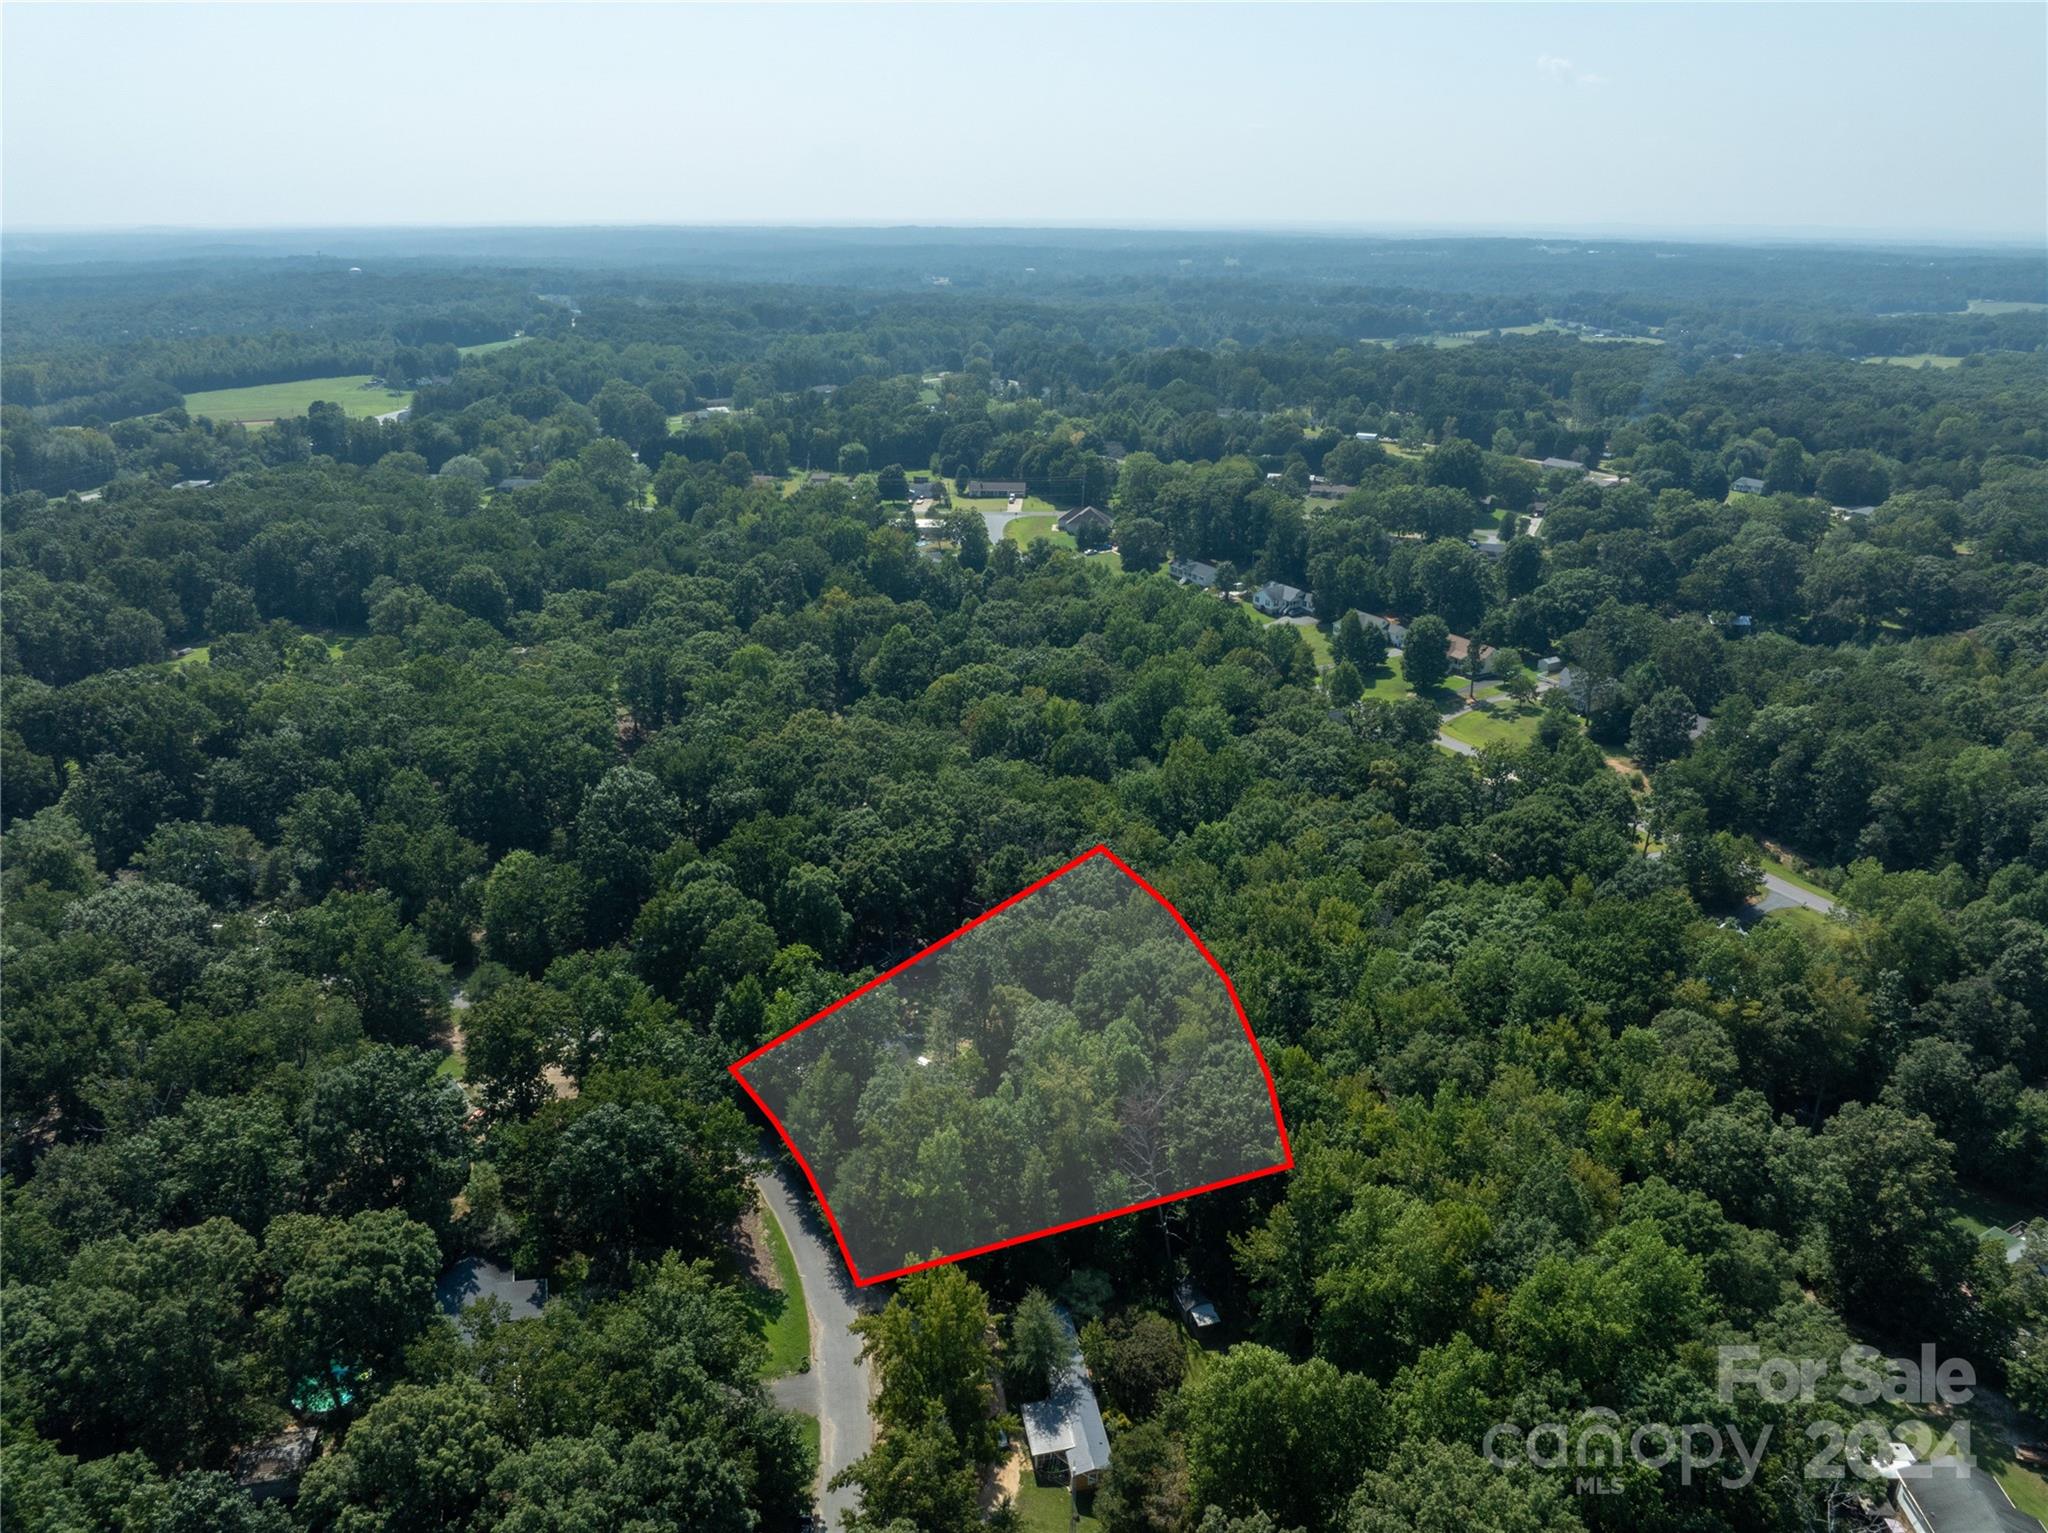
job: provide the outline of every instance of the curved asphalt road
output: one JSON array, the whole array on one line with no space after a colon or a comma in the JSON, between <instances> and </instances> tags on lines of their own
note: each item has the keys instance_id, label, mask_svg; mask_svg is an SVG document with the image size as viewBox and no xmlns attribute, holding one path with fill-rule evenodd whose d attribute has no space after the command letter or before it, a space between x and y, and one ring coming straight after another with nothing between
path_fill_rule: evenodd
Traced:
<instances>
[{"instance_id":1,"label":"curved asphalt road","mask_svg":"<svg viewBox=\"0 0 2048 1533\"><path fill-rule=\"evenodd\" d=\"M861 1342L848 1330L855 1318L869 1307L865 1291L853 1287L840 1254L807 1186L779 1161L756 1171L753 1179L767 1209L784 1231L802 1281L811 1332L811 1370L775 1381L770 1390L779 1406L817 1416L820 1423L819 1509L827 1528L837 1530L856 1501L856 1492L824 1490L833 1477L868 1451L873 1437L870 1370L860 1358Z\"/></svg>"}]
</instances>

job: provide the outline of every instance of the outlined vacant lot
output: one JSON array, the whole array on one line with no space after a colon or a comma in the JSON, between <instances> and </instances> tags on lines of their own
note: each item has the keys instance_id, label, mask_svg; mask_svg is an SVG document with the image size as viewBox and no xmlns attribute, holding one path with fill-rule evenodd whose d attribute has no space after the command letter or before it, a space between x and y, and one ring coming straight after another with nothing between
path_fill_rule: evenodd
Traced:
<instances>
[{"instance_id":1,"label":"outlined vacant lot","mask_svg":"<svg viewBox=\"0 0 2048 1533\"><path fill-rule=\"evenodd\" d=\"M730 1067L784 1136L816 1191L856 1282L862 1285L1287 1169L1293 1164L1271 1077L1226 975L1173 907L1104 847L1097 847Z\"/></svg>"}]
</instances>

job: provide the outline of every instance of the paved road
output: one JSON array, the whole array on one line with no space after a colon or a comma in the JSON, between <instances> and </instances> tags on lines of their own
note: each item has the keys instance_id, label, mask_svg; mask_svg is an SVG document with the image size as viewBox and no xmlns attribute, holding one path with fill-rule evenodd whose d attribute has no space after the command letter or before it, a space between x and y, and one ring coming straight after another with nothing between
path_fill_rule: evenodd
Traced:
<instances>
[{"instance_id":1,"label":"paved road","mask_svg":"<svg viewBox=\"0 0 2048 1533\"><path fill-rule=\"evenodd\" d=\"M1774 911L1799 906L1824 914L1833 913L1838 903L1828 896L1803 889L1767 870L1764 874L1764 893L1749 907L1759 915ZM1652 859L1662 857L1661 849L1654 849L1645 854ZM1639 822L1635 829L1641 834L1643 828Z\"/></svg>"},{"instance_id":2,"label":"paved road","mask_svg":"<svg viewBox=\"0 0 2048 1533\"><path fill-rule=\"evenodd\" d=\"M758 1170L753 1178L770 1213L778 1221L788 1241L804 1287L811 1332L811 1370L776 1381L770 1388L779 1405L814 1415L820 1420L820 1487L868 1451L872 1441L870 1370L859 1358L860 1342L848 1330L854 1319L870 1306L865 1292L852 1286L844 1263L807 1187L778 1163ZM856 1501L854 1492L821 1490L819 1508L828 1528L838 1530Z\"/></svg>"},{"instance_id":3,"label":"paved road","mask_svg":"<svg viewBox=\"0 0 2048 1533\"><path fill-rule=\"evenodd\" d=\"M1759 908L1766 912L1797 905L1823 913L1831 913L1836 907L1836 902L1829 897L1803 889L1766 870L1764 876L1765 892L1758 902Z\"/></svg>"},{"instance_id":4,"label":"paved road","mask_svg":"<svg viewBox=\"0 0 2048 1533\"><path fill-rule=\"evenodd\" d=\"M1000 543L1004 538L1007 526L1019 517L1028 514L1020 509L1015 511L1005 510L1001 511L983 510L981 513L991 544Z\"/></svg>"}]
</instances>

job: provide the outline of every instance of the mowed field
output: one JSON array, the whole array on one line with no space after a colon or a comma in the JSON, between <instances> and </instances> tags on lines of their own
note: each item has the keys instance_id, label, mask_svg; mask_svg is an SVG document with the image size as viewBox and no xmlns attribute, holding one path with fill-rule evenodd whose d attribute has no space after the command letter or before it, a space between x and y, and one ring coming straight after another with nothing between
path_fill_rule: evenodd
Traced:
<instances>
[{"instance_id":1,"label":"mowed field","mask_svg":"<svg viewBox=\"0 0 2048 1533\"><path fill-rule=\"evenodd\" d=\"M1909 367L1932 367L1938 369L1956 368L1961 366L1962 358L1929 353L1886 356L1875 356L1864 358L1864 362Z\"/></svg>"},{"instance_id":2,"label":"mowed field","mask_svg":"<svg viewBox=\"0 0 2048 1533\"><path fill-rule=\"evenodd\" d=\"M314 402L338 403L351 418L364 418L384 414L410 405L412 393L372 385L367 374L256 385L186 394L185 407L189 414L219 421L265 422L305 415Z\"/></svg>"}]
</instances>

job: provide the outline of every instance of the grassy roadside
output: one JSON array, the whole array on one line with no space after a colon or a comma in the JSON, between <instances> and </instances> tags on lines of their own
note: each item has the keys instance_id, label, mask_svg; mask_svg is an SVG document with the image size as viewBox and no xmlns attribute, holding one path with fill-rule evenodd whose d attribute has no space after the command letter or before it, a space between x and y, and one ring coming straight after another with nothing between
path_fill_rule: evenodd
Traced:
<instances>
[{"instance_id":1,"label":"grassy roadside","mask_svg":"<svg viewBox=\"0 0 2048 1533\"><path fill-rule=\"evenodd\" d=\"M793 1372L808 1358L810 1349L808 1311L802 1283L788 1241L772 1210L763 1205L761 1211L765 1237L780 1285L779 1291L758 1290L756 1303L762 1335L769 1347L762 1377L773 1379ZM814 1421L811 1429L814 1449L816 1426Z\"/></svg>"}]
</instances>

